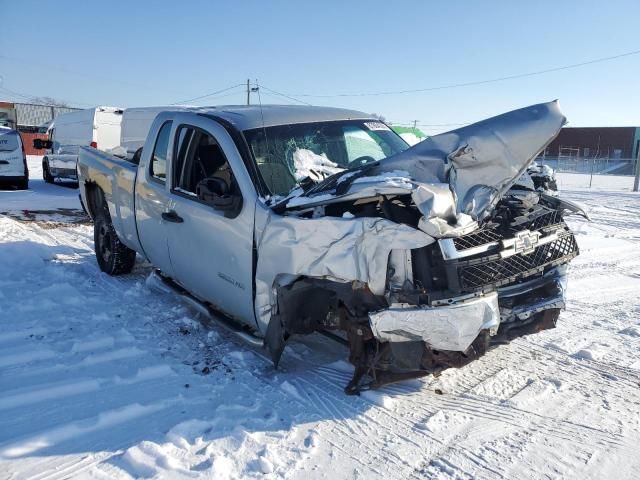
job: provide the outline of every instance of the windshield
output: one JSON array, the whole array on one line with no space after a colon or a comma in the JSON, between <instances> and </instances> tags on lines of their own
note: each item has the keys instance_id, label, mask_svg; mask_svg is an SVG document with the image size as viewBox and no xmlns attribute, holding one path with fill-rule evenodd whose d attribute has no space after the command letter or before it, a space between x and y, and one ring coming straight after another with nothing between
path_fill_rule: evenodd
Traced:
<instances>
[{"instance_id":1,"label":"windshield","mask_svg":"<svg viewBox=\"0 0 640 480\"><path fill-rule=\"evenodd\" d=\"M406 150L408 146L398 135L382 122L371 120L348 120L275 126L248 130L244 133L261 175L272 194L285 195L301 180L307 176L317 183L332 174L382 159Z\"/></svg>"},{"instance_id":2,"label":"windshield","mask_svg":"<svg viewBox=\"0 0 640 480\"><path fill-rule=\"evenodd\" d=\"M16 131L10 130L0 129L0 151L14 151L20 148L20 144L19 135Z\"/></svg>"}]
</instances>

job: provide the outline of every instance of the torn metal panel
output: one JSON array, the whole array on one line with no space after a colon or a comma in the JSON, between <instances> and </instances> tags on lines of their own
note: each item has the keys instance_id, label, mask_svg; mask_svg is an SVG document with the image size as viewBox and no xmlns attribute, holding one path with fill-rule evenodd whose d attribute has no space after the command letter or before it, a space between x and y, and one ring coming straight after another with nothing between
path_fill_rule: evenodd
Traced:
<instances>
[{"instance_id":1,"label":"torn metal panel","mask_svg":"<svg viewBox=\"0 0 640 480\"><path fill-rule=\"evenodd\" d=\"M429 347L437 350L458 351L465 352L482 330L496 331L500 323L500 316L497 293L495 292L484 296L456 304L435 307L425 306L418 307L399 304L393 305L389 308L369 315L372 330L376 338L382 342L401 342L424 341Z\"/></svg>"},{"instance_id":2,"label":"torn metal panel","mask_svg":"<svg viewBox=\"0 0 640 480\"><path fill-rule=\"evenodd\" d=\"M356 218L346 219L331 217L307 219L295 217L283 217L271 214L258 241L258 260L256 272L256 288L255 307L258 323L262 332L266 331L275 301L274 287L278 284L290 283L297 275L334 280L340 282L364 282L375 295L384 295L389 253L397 249L409 250L423 247L434 242L432 237L407 225L399 224L380 218Z\"/></svg>"},{"instance_id":3,"label":"torn metal panel","mask_svg":"<svg viewBox=\"0 0 640 480\"><path fill-rule=\"evenodd\" d=\"M566 120L560 111L557 100L527 107L497 116L456 130L432 137L401 153L381 161L378 169L372 169L371 175L392 170L407 170L414 181L428 183L441 183L448 182L456 197L457 212L469 214L475 219L481 219L520 176L535 157L559 132Z\"/></svg>"},{"instance_id":4,"label":"torn metal panel","mask_svg":"<svg viewBox=\"0 0 640 480\"><path fill-rule=\"evenodd\" d=\"M444 183L427 184L421 183L416 185L412 193L412 199L420 212L428 219L436 217L448 221L455 221L456 217L456 208L455 199L450 189L448 184Z\"/></svg>"},{"instance_id":5,"label":"torn metal panel","mask_svg":"<svg viewBox=\"0 0 640 480\"><path fill-rule=\"evenodd\" d=\"M413 285L413 274L411 254L411 250L403 250L397 249L391 251L389 257L389 290L401 290L408 285Z\"/></svg>"},{"instance_id":6,"label":"torn metal panel","mask_svg":"<svg viewBox=\"0 0 640 480\"><path fill-rule=\"evenodd\" d=\"M582 216L586 219L590 221L591 220L588 214L581 205L575 202L565 199L559 197L554 195L550 195L545 193L541 193L540 196L556 207L556 208L565 210Z\"/></svg>"},{"instance_id":7,"label":"torn metal panel","mask_svg":"<svg viewBox=\"0 0 640 480\"><path fill-rule=\"evenodd\" d=\"M479 227L478 223L469 216L463 213L458 213L453 222L437 217L430 218L422 217L419 222L418 228L434 238L452 238L462 236L477 230Z\"/></svg>"}]
</instances>

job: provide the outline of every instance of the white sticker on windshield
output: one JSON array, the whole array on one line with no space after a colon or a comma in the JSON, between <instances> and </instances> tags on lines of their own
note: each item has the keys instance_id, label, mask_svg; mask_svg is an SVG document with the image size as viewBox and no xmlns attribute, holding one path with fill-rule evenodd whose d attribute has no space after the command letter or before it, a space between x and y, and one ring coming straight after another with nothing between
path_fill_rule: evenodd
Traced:
<instances>
[{"instance_id":1,"label":"white sticker on windshield","mask_svg":"<svg viewBox=\"0 0 640 480\"><path fill-rule=\"evenodd\" d=\"M382 130L389 131L390 129L384 123L378 122L365 122L365 125L368 129L373 130Z\"/></svg>"}]
</instances>

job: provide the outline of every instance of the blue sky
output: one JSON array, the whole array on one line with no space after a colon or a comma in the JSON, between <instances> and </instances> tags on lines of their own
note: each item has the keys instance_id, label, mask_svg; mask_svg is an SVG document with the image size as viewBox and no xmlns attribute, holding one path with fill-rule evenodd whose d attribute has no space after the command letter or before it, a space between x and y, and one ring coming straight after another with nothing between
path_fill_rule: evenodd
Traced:
<instances>
[{"instance_id":1,"label":"blue sky","mask_svg":"<svg viewBox=\"0 0 640 480\"><path fill-rule=\"evenodd\" d=\"M49 96L84 106L95 104L123 106L163 105L199 96L253 79L262 84L262 103L295 103L269 93L266 88L292 95L373 92L426 88L502 77L578 63L640 49L637 0L590 1L361 1L153 1L33 1L0 0L2 35L0 51L0 99L12 97L6 89L28 96ZM553 73L472 86L401 95L322 98L300 97L305 102L353 108L384 115L389 122L417 121L428 134L456 127L431 125L468 123L529 104L558 98L572 126L640 125L640 54L610 61ZM242 87L196 102L200 104L226 104L246 101Z\"/></svg>"}]
</instances>

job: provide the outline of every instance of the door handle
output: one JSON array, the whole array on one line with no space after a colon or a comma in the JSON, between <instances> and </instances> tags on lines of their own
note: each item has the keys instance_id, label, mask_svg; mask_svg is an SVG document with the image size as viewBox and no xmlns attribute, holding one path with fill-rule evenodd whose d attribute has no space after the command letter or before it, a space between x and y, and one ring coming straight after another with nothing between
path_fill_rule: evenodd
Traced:
<instances>
[{"instance_id":1,"label":"door handle","mask_svg":"<svg viewBox=\"0 0 640 480\"><path fill-rule=\"evenodd\" d=\"M183 218L178 215L174 210L171 210L167 212L163 212L161 215L162 219L169 222L178 223L183 223Z\"/></svg>"}]
</instances>

